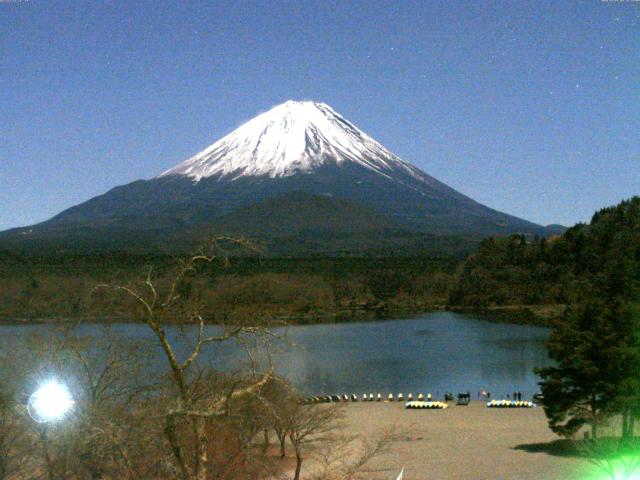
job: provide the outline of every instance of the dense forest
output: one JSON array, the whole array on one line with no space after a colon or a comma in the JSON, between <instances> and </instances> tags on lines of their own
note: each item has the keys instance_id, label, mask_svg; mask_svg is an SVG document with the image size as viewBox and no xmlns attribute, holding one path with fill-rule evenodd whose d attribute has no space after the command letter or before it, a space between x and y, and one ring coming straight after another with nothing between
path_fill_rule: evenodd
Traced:
<instances>
[{"instance_id":1,"label":"dense forest","mask_svg":"<svg viewBox=\"0 0 640 480\"><path fill-rule=\"evenodd\" d=\"M558 269L560 291L553 292L570 303L552 330L546 344L549 356L555 364L537 370L548 425L557 434L573 440L587 425L591 428L581 447L595 453L600 463L594 462L604 471L611 471L612 465L624 466L622 478L633 478L640 465L635 425L640 417L640 315L640 197L597 212L589 225L577 225L551 246L547 257L540 255L540 243L530 248L538 256L537 266L533 261L528 268L539 269L544 263ZM603 438L611 435L605 428L618 427L621 435L617 438Z\"/></svg>"},{"instance_id":2,"label":"dense forest","mask_svg":"<svg viewBox=\"0 0 640 480\"><path fill-rule=\"evenodd\" d=\"M640 197L635 197L616 206L603 209L595 213L590 224L578 224L568 230L561 236L555 236L548 239L530 239L517 235L501 238L491 238L483 240L477 252L469 257L460 268L448 300L451 304L481 307L507 305L570 304L581 303L587 297L604 288L612 288L624 293L628 300L637 294L640 282Z\"/></svg>"},{"instance_id":3,"label":"dense forest","mask_svg":"<svg viewBox=\"0 0 640 480\"><path fill-rule=\"evenodd\" d=\"M535 238L519 235L484 239L475 253L464 260L458 257L394 256L276 258L244 254L233 255L228 265L210 264L183 282L181 294L196 297L211 322L230 316L265 316L289 318L299 322L335 320L421 311L443 307L500 310L539 313L552 306L546 316L558 314L564 305L581 303L596 290L607 287L621 290L629 299L638 293L640 282L640 198L636 197L595 213L590 224L577 224L560 236ZM126 319L128 305L102 299L91 292L98 283L133 284L143 282L149 273L161 284L180 263L181 258L167 255L102 253L90 255L29 255L0 251L0 319L49 319L91 317ZM515 316L512 321L532 321L531 316Z\"/></svg>"},{"instance_id":4,"label":"dense forest","mask_svg":"<svg viewBox=\"0 0 640 480\"><path fill-rule=\"evenodd\" d=\"M395 311L410 312L440 307L446 305L450 282L459 260L454 258L409 257L307 258L263 258L247 256L234 256L226 266L215 262L202 267L180 284L181 294L196 297L211 322L223 316L263 316L293 318L296 322L337 320L363 316L388 315ZM47 319L97 317L122 320L127 318L127 305L101 299L92 289L99 283L143 284L149 272L160 285L167 281L183 259L170 256L113 254L39 257L10 254L5 252L0 260L0 318Z\"/></svg>"}]
</instances>

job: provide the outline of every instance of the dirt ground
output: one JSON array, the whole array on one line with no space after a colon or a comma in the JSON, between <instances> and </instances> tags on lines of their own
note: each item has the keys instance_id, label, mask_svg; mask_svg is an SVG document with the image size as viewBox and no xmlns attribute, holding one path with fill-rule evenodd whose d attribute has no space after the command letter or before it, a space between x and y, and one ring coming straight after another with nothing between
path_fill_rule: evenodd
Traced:
<instances>
[{"instance_id":1,"label":"dirt ground","mask_svg":"<svg viewBox=\"0 0 640 480\"><path fill-rule=\"evenodd\" d=\"M600 478L593 475L594 467L582 459L570 456L564 456L553 447L559 438L548 429L543 408L523 409L491 409L481 402L474 401L468 406L451 406L444 410L406 410L403 403L356 403L344 405L348 433L363 435L373 435L382 429L394 426L409 432L401 441L395 443L390 453L373 461L364 474L372 480L395 479L404 466L404 480L449 479L523 479L566 480Z\"/></svg>"}]
</instances>

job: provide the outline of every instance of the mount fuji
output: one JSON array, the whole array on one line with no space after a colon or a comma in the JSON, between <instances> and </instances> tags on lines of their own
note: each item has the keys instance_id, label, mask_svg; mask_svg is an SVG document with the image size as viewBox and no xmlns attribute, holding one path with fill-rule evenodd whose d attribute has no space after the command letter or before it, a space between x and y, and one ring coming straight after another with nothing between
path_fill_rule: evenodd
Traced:
<instances>
[{"instance_id":1,"label":"mount fuji","mask_svg":"<svg viewBox=\"0 0 640 480\"><path fill-rule=\"evenodd\" d=\"M99 249L185 251L214 233L249 237L273 254L328 253L361 253L371 251L413 251L444 242L457 243L452 237L477 240L485 236L516 233L545 236L557 232L556 228L544 227L486 207L442 183L394 154L324 103L289 101L257 116L199 153L150 180L140 180L121 186L64 211L44 223L0 233L0 243L24 248L50 246L66 250Z\"/></svg>"}]
</instances>

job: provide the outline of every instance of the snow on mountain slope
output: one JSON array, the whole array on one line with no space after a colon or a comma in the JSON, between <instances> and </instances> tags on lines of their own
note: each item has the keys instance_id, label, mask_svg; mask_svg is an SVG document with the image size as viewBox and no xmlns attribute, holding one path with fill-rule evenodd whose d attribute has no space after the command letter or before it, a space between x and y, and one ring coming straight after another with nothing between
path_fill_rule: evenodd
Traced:
<instances>
[{"instance_id":1,"label":"snow on mountain slope","mask_svg":"<svg viewBox=\"0 0 640 480\"><path fill-rule=\"evenodd\" d=\"M232 180L247 176L287 177L300 172L309 172L322 165L332 162L339 165L345 162L354 162L389 178L395 170L400 170L419 180L430 181L428 177L412 165L403 161L325 104L308 101L287 101L252 119L204 150L159 176L178 175L187 176L197 181L203 178L215 177L219 179Z\"/></svg>"},{"instance_id":2,"label":"snow on mountain slope","mask_svg":"<svg viewBox=\"0 0 640 480\"><path fill-rule=\"evenodd\" d=\"M385 251L389 248L421 252L430 236L464 235L473 238L518 232L546 236L546 228L484 206L402 160L323 103L288 101L254 118L198 154L157 177L119 186L62 212L41 224L0 233L0 244L22 245L26 240L38 250L41 242L57 245L85 244L88 248L128 248L131 242L158 240L159 249L170 251L194 245L205 234L251 235L269 242L282 256L297 252L340 252Z\"/></svg>"}]
</instances>

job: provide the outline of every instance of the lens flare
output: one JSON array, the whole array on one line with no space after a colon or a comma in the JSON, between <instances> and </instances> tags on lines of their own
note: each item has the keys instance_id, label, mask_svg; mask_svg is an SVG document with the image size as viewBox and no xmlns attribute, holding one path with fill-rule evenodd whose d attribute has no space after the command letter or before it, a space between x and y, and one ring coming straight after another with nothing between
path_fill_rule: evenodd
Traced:
<instances>
[{"instance_id":1,"label":"lens flare","mask_svg":"<svg viewBox=\"0 0 640 480\"><path fill-rule=\"evenodd\" d=\"M27 407L30 415L36 422L43 423L54 422L63 418L73 408L74 402L72 395L67 386L54 380L51 380L41 386L30 396Z\"/></svg>"},{"instance_id":2,"label":"lens flare","mask_svg":"<svg viewBox=\"0 0 640 480\"><path fill-rule=\"evenodd\" d=\"M640 480L640 455L634 455L632 456L621 456L613 457L593 462L591 463L595 465L590 475L584 476L585 480Z\"/></svg>"},{"instance_id":3,"label":"lens flare","mask_svg":"<svg viewBox=\"0 0 640 480\"><path fill-rule=\"evenodd\" d=\"M640 480L640 472L638 472L637 463L637 459L632 459L624 458L619 460L616 465L614 461L612 476L613 479L618 480Z\"/></svg>"}]
</instances>

